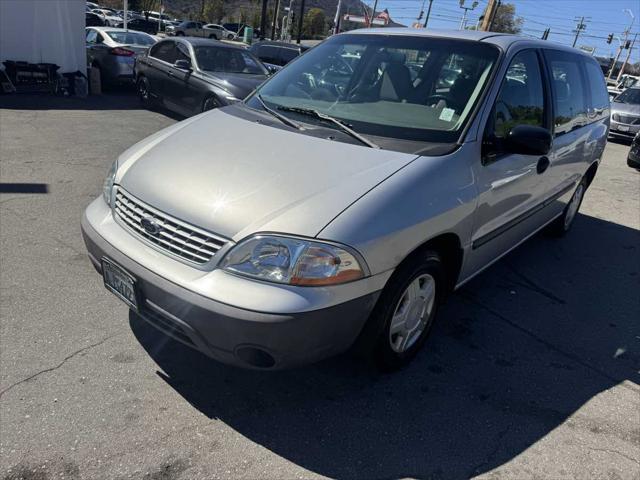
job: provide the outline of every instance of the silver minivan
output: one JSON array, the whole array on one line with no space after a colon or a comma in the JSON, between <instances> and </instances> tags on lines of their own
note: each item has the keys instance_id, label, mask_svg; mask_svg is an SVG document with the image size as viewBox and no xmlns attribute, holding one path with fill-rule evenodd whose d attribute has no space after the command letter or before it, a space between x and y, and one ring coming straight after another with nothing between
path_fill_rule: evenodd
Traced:
<instances>
[{"instance_id":1,"label":"silver minivan","mask_svg":"<svg viewBox=\"0 0 640 480\"><path fill-rule=\"evenodd\" d=\"M426 340L440 304L453 291L544 227L559 235L568 231L599 165L609 130L609 101L603 76L597 61L575 49L522 37L484 32L441 32L413 29L364 29L331 37L275 74L242 102L190 118L153 135L130 148L115 161L105 181L103 194L88 206L81 225L91 261L103 277L105 286L147 321L170 336L223 362L250 368L273 369L300 365L343 352L356 345L369 351L382 369L396 369L411 360Z\"/></svg>"}]
</instances>

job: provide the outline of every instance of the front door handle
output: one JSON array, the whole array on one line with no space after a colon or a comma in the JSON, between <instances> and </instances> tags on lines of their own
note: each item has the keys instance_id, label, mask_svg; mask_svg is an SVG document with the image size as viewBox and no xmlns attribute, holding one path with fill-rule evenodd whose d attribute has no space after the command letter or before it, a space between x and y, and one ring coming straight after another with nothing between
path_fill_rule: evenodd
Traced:
<instances>
[{"instance_id":1,"label":"front door handle","mask_svg":"<svg viewBox=\"0 0 640 480\"><path fill-rule=\"evenodd\" d=\"M537 173L540 174L544 173L548 168L550 165L550 161L548 157L546 156L542 156L538 161L536 169Z\"/></svg>"}]
</instances>

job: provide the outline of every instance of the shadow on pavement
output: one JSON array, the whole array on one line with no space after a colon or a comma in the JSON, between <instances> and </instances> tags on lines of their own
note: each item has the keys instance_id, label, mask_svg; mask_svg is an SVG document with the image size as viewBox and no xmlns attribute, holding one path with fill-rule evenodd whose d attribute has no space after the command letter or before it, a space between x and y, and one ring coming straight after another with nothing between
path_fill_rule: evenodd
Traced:
<instances>
[{"instance_id":1,"label":"shadow on pavement","mask_svg":"<svg viewBox=\"0 0 640 480\"><path fill-rule=\"evenodd\" d=\"M129 321L134 334L162 370L157 373L193 406L210 418L219 419L246 437L301 467L333 478L465 478L491 470L514 458L545 436L596 395L628 379L623 388L637 389L640 354L638 347L640 304L638 297L640 238L639 231L581 214L569 236L559 241L538 235L463 288L442 308L436 329L413 364L396 374L382 375L344 356L299 370L280 372L255 372L226 367L164 336L132 314Z\"/></svg>"},{"instance_id":2,"label":"shadow on pavement","mask_svg":"<svg viewBox=\"0 0 640 480\"><path fill-rule=\"evenodd\" d=\"M135 88L123 86L115 90L108 91L100 95L91 95L86 98L56 96L49 94L12 94L0 95L0 109L31 110L127 110L147 110L142 105L135 92ZM178 121L186 118L163 108L157 108L157 112Z\"/></svg>"}]
</instances>

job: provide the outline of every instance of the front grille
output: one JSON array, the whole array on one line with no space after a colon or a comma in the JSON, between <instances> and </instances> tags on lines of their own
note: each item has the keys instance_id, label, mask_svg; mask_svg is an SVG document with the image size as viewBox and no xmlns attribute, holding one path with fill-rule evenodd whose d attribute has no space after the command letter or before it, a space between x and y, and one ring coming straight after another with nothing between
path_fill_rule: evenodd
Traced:
<instances>
[{"instance_id":1,"label":"front grille","mask_svg":"<svg viewBox=\"0 0 640 480\"><path fill-rule=\"evenodd\" d=\"M613 114L613 120L620 123L632 125L640 125L640 117L629 115Z\"/></svg>"},{"instance_id":2,"label":"front grille","mask_svg":"<svg viewBox=\"0 0 640 480\"><path fill-rule=\"evenodd\" d=\"M117 186L114 209L116 216L132 231L155 245L160 249L186 260L201 265L209 262L214 255L227 241L222 238L169 216L143 203L121 188ZM153 219L159 228L158 233L149 233L142 225L142 218Z\"/></svg>"},{"instance_id":3,"label":"front grille","mask_svg":"<svg viewBox=\"0 0 640 480\"><path fill-rule=\"evenodd\" d=\"M143 306L141 313L142 317L157 328L175 338L188 345L195 347L194 343L190 337L185 331L184 328L170 318L145 306Z\"/></svg>"}]
</instances>

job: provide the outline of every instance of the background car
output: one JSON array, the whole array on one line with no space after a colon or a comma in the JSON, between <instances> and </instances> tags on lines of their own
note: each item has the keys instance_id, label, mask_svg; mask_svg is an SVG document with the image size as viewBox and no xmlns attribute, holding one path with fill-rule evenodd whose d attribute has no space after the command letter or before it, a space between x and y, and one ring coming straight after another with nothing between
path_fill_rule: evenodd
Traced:
<instances>
[{"instance_id":1,"label":"background car","mask_svg":"<svg viewBox=\"0 0 640 480\"><path fill-rule=\"evenodd\" d=\"M261 62L246 49L212 40L186 37L187 38L171 38L159 42L143 55L138 57L135 68L137 81L138 94L144 105L151 106L159 102L167 108L185 116L188 116L242 100L267 78L269 72Z\"/></svg>"},{"instance_id":2,"label":"background car","mask_svg":"<svg viewBox=\"0 0 640 480\"><path fill-rule=\"evenodd\" d=\"M625 91L615 97L611 103L611 120L609 133L611 136L632 139L640 129L640 86L635 86L625 90Z\"/></svg>"},{"instance_id":3,"label":"background car","mask_svg":"<svg viewBox=\"0 0 640 480\"><path fill-rule=\"evenodd\" d=\"M301 45L284 42L270 41L264 41L255 44L250 47L250 51L255 55L269 68L274 70L278 70L291 61L304 53L309 47Z\"/></svg>"},{"instance_id":4,"label":"background car","mask_svg":"<svg viewBox=\"0 0 640 480\"><path fill-rule=\"evenodd\" d=\"M607 87L611 100L627 88L638 85L640 81L640 77L628 74L623 74L619 82L612 86Z\"/></svg>"},{"instance_id":5,"label":"background car","mask_svg":"<svg viewBox=\"0 0 640 480\"><path fill-rule=\"evenodd\" d=\"M627 164L631 167L640 170L640 131L635 136L632 142L631 148L628 155L627 160Z\"/></svg>"},{"instance_id":6,"label":"background car","mask_svg":"<svg viewBox=\"0 0 640 480\"><path fill-rule=\"evenodd\" d=\"M143 32L107 27L87 27L86 32L87 65L100 69L101 84L106 85L134 81L134 71L135 55L144 52L152 45L156 43L156 39L150 35Z\"/></svg>"},{"instance_id":7,"label":"background car","mask_svg":"<svg viewBox=\"0 0 640 480\"><path fill-rule=\"evenodd\" d=\"M231 40L237 37L235 33L226 29L222 25L216 24L207 24L203 26L205 32L205 36L211 38L212 34L216 36L214 37L219 40L224 39Z\"/></svg>"},{"instance_id":8,"label":"background car","mask_svg":"<svg viewBox=\"0 0 640 480\"><path fill-rule=\"evenodd\" d=\"M104 26L107 24L106 23L102 16L92 12L86 12L85 16L86 18L86 25L87 27L92 26Z\"/></svg>"},{"instance_id":9,"label":"background car","mask_svg":"<svg viewBox=\"0 0 640 480\"><path fill-rule=\"evenodd\" d=\"M124 20L110 11L106 9L93 9L92 12L100 16L104 20L106 25L112 26L114 27Z\"/></svg>"},{"instance_id":10,"label":"background car","mask_svg":"<svg viewBox=\"0 0 640 480\"><path fill-rule=\"evenodd\" d=\"M169 26L167 29L167 33L172 35L179 36L204 37L208 37L209 36L204 34L204 22L185 21L175 26ZM213 32L211 36L216 36Z\"/></svg>"},{"instance_id":11,"label":"background car","mask_svg":"<svg viewBox=\"0 0 640 480\"><path fill-rule=\"evenodd\" d=\"M150 34L150 35L154 35L160 30L160 26L158 22L154 20L147 20L143 18L137 18L127 22L127 28L133 30ZM116 25L117 28L124 28L124 22L121 22Z\"/></svg>"}]
</instances>

